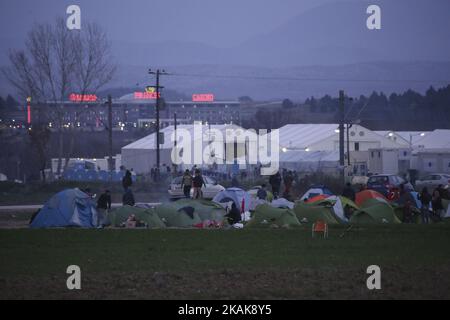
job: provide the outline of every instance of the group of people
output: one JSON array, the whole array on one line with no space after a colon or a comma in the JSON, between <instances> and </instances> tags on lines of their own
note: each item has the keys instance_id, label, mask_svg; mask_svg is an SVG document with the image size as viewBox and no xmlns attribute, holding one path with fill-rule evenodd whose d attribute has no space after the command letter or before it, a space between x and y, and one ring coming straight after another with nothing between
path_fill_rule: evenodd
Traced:
<instances>
[{"instance_id":1,"label":"group of people","mask_svg":"<svg viewBox=\"0 0 450 320\"><path fill-rule=\"evenodd\" d=\"M186 198L191 198L190 193L193 188L193 199L202 199L203 197L202 187L206 185L201 172L199 169L193 168L193 173L187 169L183 175L181 183L181 187Z\"/></svg>"},{"instance_id":2,"label":"group of people","mask_svg":"<svg viewBox=\"0 0 450 320\"><path fill-rule=\"evenodd\" d=\"M280 192L282 183L284 184L284 190L282 196L287 199L289 199L294 183L298 178L297 172L284 169L283 170L281 175L279 171L275 174L269 177L269 183L271 186L274 197L277 198L280 196Z\"/></svg>"},{"instance_id":3,"label":"group of people","mask_svg":"<svg viewBox=\"0 0 450 320\"><path fill-rule=\"evenodd\" d=\"M444 188L444 185L440 185L430 193L428 188L424 187L418 196L418 199L421 203L421 208L418 208L421 212L422 223L429 224L431 220L438 221L442 220L442 218L445 208L443 202L444 199L450 200L450 193L448 187ZM400 185L399 197L398 201L403 207L403 223L414 223L414 218L413 209L414 205L410 195L410 190L407 190L404 185ZM356 194L351 184L347 183L343 191L342 195L350 200L355 201L356 199Z\"/></svg>"},{"instance_id":4,"label":"group of people","mask_svg":"<svg viewBox=\"0 0 450 320\"><path fill-rule=\"evenodd\" d=\"M448 188L444 188L444 185L440 185L430 193L427 187L424 187L419 195L419 200L421 201L422 205L421 211L423 223L429 223L431 218L438 220L441 220L445 208L443 202L444 199L450 200L450 196ZM430 205L432 210L430 212Z\"/></svg>"}]
</instances>

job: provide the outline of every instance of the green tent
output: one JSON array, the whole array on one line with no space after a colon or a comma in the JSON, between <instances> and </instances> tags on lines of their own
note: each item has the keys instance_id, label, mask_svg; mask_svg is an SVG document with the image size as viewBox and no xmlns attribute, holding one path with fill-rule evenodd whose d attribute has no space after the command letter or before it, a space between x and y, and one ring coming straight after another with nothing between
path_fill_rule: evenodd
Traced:
<instances>
[{"instance_id":1,"label":"green tent","mask_svg":"<svg viewBox=\"0 0 450 320\"><path fill-rule=\"evenodd\" d=\"M382 223L397 224L401 223L400 219L396 215L393 207L389 204L377 201L373 202L371 207L369 203L373 200L369 200L364 203L362 208L354 213L350 220L350 223L359 224L380 224Z\"/></svg>"},{"instance_id":2,"label":"green tent","mask_svg":"<svg viewBox=\"0 0 450 320\"><path fill-rule=\"evenodd\" d=\"M313 206L303 202L304 201L296 201L294 208L294 212L301 223L305 222L308 223L314 223L318 221L323 221L329 224L339 224L339 220L335 215L332 206Z\"/></svg>"},{"instance_id":3,"label":"green tent","mask_svg":"<svg viewBox=\"0 0 450 320\"><path fill-rule=\"evenodd\" d=\"M214 202L206 200L182 199L172 203L173 207L177 208L177 211L183 208L187 208L189 207L193 208L195 213L198 214L199 218L203 221L207 220L219 222L223 221L226 214L226 210L220 205Z\"/></svg>"},{"instance_id":4,"label":"green tent","mask_svg":"<svg viewBox=\"0 0 450 320\"><path fill-rule=\"evenodd\" d=\"M112 211L108 214L107 218L111 225L115 227L120 227L122 223L126 222L130 215L135 215L136 219L143 222L150 228L165 228L165 224L163 222L155 212L154 209L146 209L128 206L123 206Z\"/></svg>"},{"instance_id":5,"label":"green tent","mask_svg":"<svg viewBox=\"0 0 450 320\"><path fill-rule=\"evenodd\" d=\"M161 220L165 223L167 227L188 228L198 225L202 223L202 221L194 207L190 206L182 206L175 202L171 203L167 203L156 207L155 211Z\"/></svg>"},{"instance_id":6,"label":"green tent","mask_svg":"<svg viewBox=\"0 0 450 320\"><path fill-rule=\"evenodd\" d=\"M301 225L293 211L289 209L279 208L275 208L267 204L261 204L256 207L251 220L247 223L247 227L252 227L265 225L272 226L274 225L280 227L300 226Z\"/></svg>"}]
</instances>

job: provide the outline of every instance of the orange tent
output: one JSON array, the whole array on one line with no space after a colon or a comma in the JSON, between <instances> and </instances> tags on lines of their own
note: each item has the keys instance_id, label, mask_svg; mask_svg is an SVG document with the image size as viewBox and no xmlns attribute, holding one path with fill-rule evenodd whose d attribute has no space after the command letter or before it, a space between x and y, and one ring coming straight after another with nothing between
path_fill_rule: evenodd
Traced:
<instances>
[{"instance_id":1,"label":"orange tent","mask_svg":"<svg viewBox=\"0 0 450 320\"><path fill-rule=\"evenodd\" d=\"M318 195L316 196L311 198L306 201L306 203L313 203L321 201L326 199L331 196L327 195Z\"/></svg>"},{"instance_id":2,"label":"orange tent","mask_svg":"<svg viewBox=\"0 0 450 320\"><path fill-rule=\"evenodd\" d=\"M365 190L356 194L356 201L355 201L358 206L360 206L365 202L370 199L377 199L388 202L388 200L381 194L373 190Z\"/></svg>"}]
</instances>

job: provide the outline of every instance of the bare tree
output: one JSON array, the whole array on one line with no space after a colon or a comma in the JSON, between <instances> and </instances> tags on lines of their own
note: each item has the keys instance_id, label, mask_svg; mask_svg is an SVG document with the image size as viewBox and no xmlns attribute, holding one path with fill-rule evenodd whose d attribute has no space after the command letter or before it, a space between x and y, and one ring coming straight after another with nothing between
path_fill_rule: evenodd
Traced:
<instances>
[{"instance_id":1,"label":"bare tree","mask_svg":"<svg viewBox=\"0 0 450 320\"><path fill-rule=\"evenodd\" d=\"M52 105L54 118L52 120L58 132L58 176L61 172L64 149L63 133L64 127L64 102L72 91L76 91L84 95L88 92L94 93L110 81L115 71L115 66L111 63L110 48L106 35L98 25L90 24L81 30L68 30L63 19L57 19L54 25L44 24L35 25L28 35L28 39L26 43L26 50L11 50L9 56L11 66L2 70L5 76L23 98L31 96L34 102L40 105Z\"/></svg>"}]
</instances>

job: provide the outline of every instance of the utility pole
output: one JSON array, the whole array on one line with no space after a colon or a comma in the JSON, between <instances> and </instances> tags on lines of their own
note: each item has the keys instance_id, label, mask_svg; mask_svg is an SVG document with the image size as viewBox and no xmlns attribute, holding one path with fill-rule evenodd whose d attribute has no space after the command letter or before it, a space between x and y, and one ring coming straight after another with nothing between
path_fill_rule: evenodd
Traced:
<instances>
[{"instance_id":1,"label":"utility pole","mask_svg":"<svg viewBox=\"0 0 450 320\"><path fill-rule=\"evenodd\" d=\"M160 168L160 95L161 89L165 88L161 86L160 85L160 76L163 75L169 75L163 70L158 69L155 71L149 69L149 74L154 75L156 75L156 87L155 85L156 93L156 152L156 161L157 171L156 176L158 181L159 180Z\"/></svg>"},{"instance_id":2,"label":"utility pole","mask_svg":"<svg viewBox=\"0 0 450 320\"><path fill-rule=\"evenodd\" d=\"M178 158L177 141L177 115L178 114L174 113L174 133L175 137L174 142L175 157L176 162L178 162ZM174 175L175 176L176 176L178 171L178 167L176 163L173 165Z\"/></svg>"},{"instance_id":3,"label":"utility pole","mask_svg":"<svg viewBox=\"0 0 450 320\"><path fill-rule=\"evenodd\" d=\"M339 148L340 160L341 174L342 182L345 183L345 128L344 126L345 122L345 95L343 90L340 90L339 95Z\"/></svg>"},{"instance_id":4,"label":"utility pole","mask_svg":"<svg viewBox=\"0 0 450 320\"><path fill-rule=\"evenodd\" d=\"M113 128L112 113L112 99L111 95L108 95L108 103L107 101L108 107L108 136L109 150L109 154L108 165L110 173L110 181L112 180L113 162L113 154L112 156L113 150L113 143L112 132Z\"/></svg>"},{"instance_id":5,"label":"utility pole","mask_svg":"<svg viewBox=\"0 0 450 320\"><path fill-rule=\"evenodd\" d=\"M347 144L347 162L349 167L351 166L350 151L350 133L349 131L351 127L352 129L352 124L348 123L348 121L347 120L346 126Z\"/></svg>"}]
</instances>

